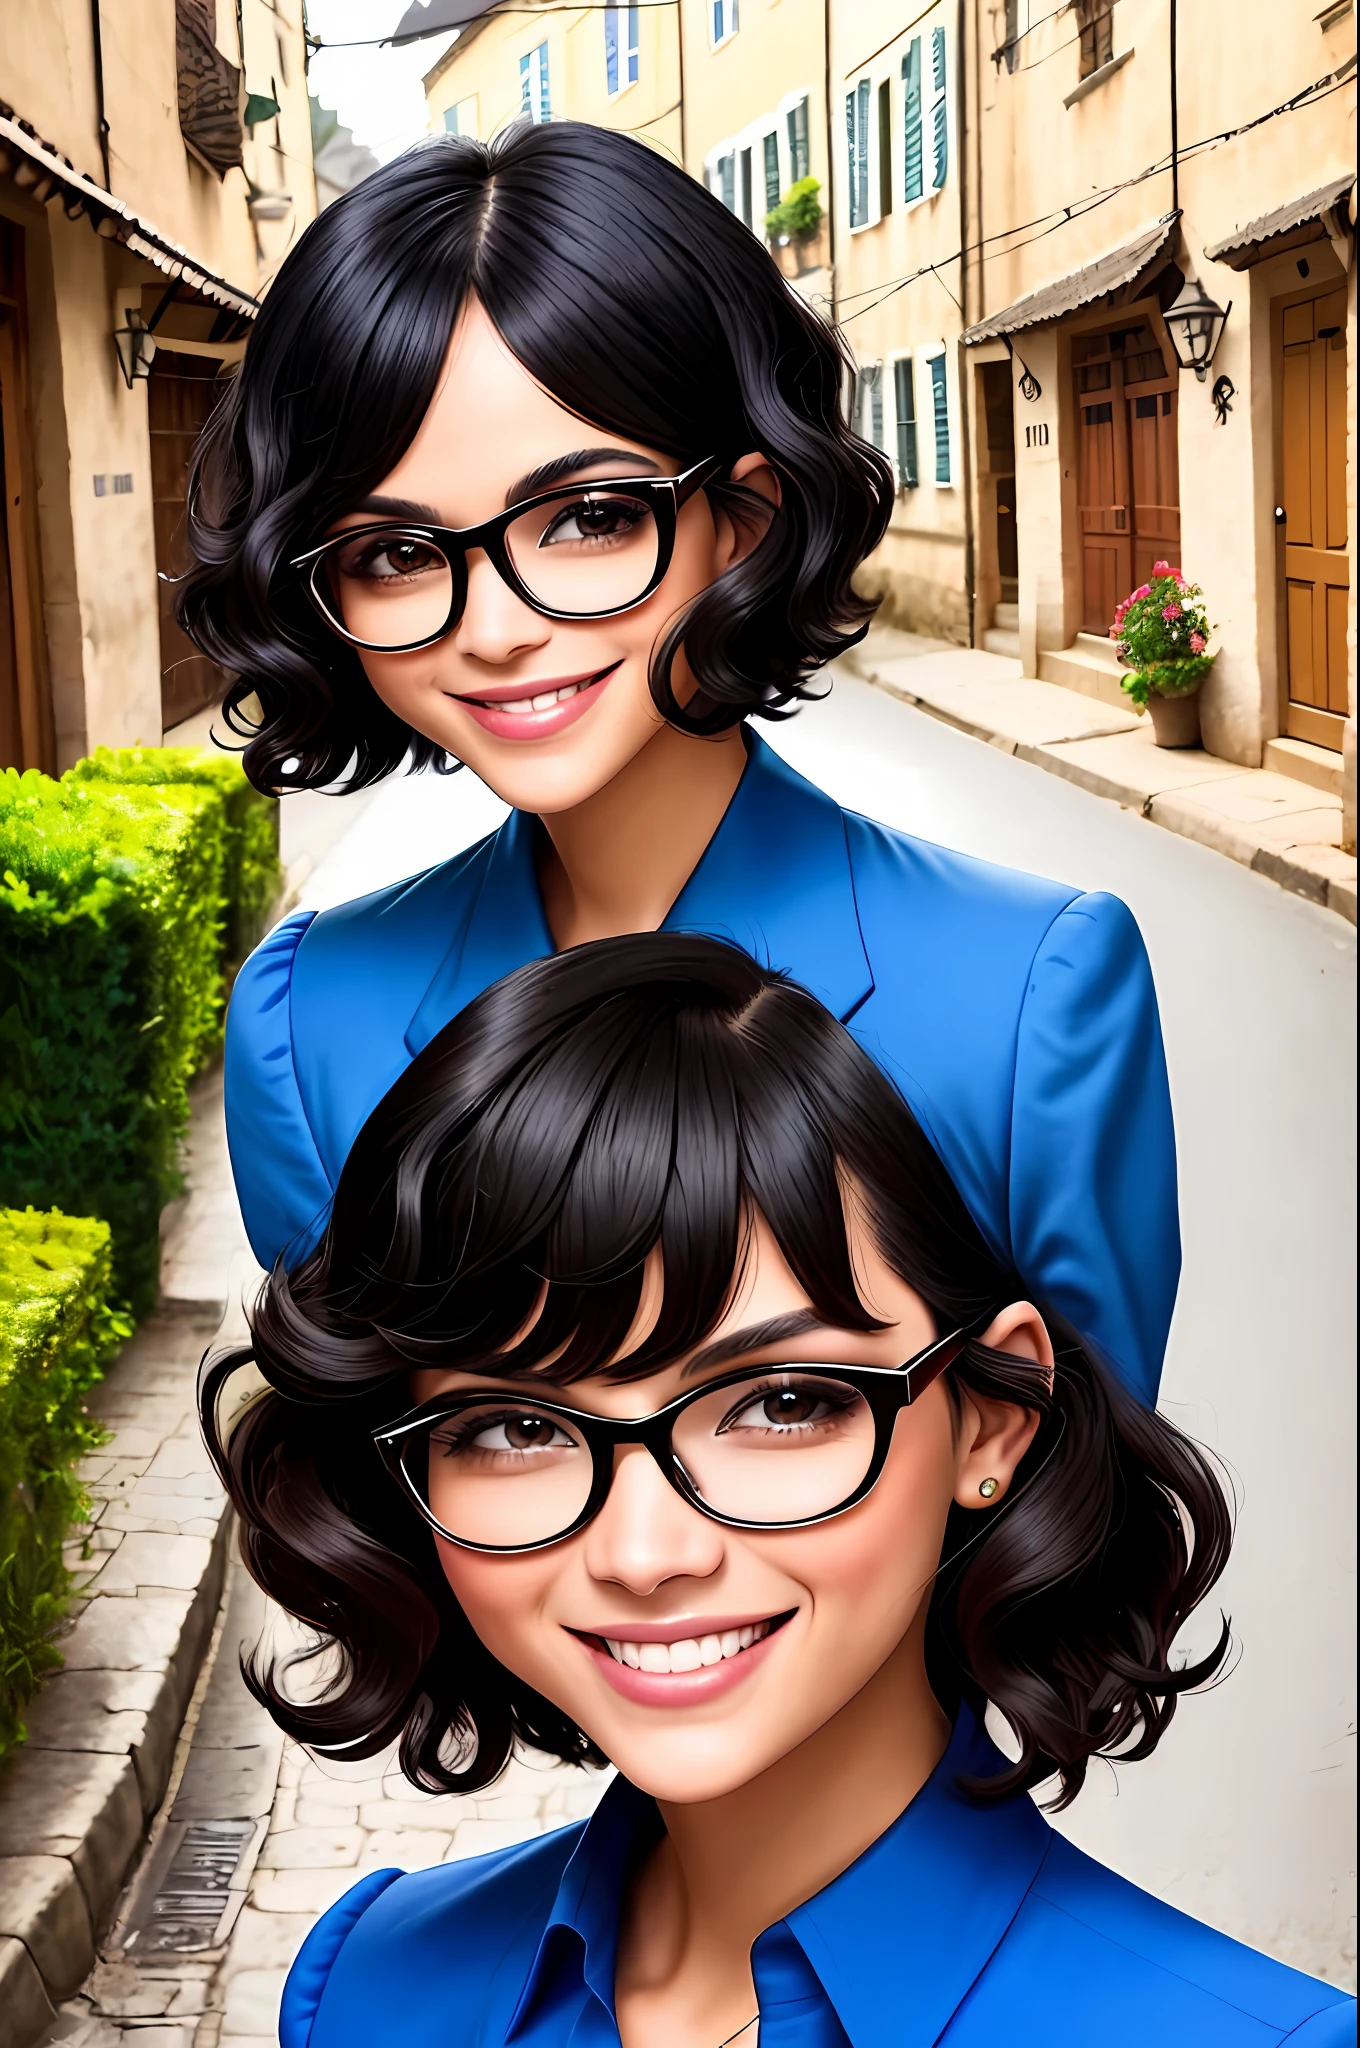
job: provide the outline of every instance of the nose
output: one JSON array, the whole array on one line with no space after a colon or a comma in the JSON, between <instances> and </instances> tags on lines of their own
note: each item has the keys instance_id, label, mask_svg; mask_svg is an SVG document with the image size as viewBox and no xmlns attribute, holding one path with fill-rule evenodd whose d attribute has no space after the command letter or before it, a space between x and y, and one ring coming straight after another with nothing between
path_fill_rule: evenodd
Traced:
<instances>
[{"instance_id":1,"label":"nose","mask_svg":"<svg viewBox=\"0 0 1360 2048\"><path fill-rule=\"evenodd\" d=\"M718 1570L725 1555L724 1530L688 1504L667 1482L650 1453L639 1445L617 1449L612 1484L605 1504L586 1531L585 1561L592 1578L619 1585L639 1597L646 1597L671 1578L708 1578Z\"/></svg>"},{"instance_id":2,"label":"nose","mask_svg":"<svg viewBox=\"0 0 1360 2048\"><path fill-rule=\"evenodd\" d=\"M452 636L454 648L464 656L493 665L504 665L521 653L544 645L552 634L552 622L533 610L507 585L483 549L468 553L466 598L463 612Z\"/></svg>"}]
</instances>

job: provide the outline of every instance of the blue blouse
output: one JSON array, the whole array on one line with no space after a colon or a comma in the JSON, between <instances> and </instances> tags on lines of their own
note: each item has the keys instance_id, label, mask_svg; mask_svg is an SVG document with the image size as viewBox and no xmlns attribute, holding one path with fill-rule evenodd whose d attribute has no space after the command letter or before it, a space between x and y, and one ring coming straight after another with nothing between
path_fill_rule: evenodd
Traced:
<instances>
[{"instance_id":1,"label":"blue blouse","mask_svg":"<svg viewBox=\"0 0 1360 2048\"><path fill-rule=\"evenodd\" d=\"M982 1807L954 1789L958 1774L993 1775L1003 1763L965 1708L941 1764L908 1808L838 1879L758 1937L751 1956L760 2015L759 2048L1116 2048L1352 2048L1356 2038L1355 2002L1335 1987L1295 1972L1168 1907L1083 1854L1051 1829L1027 1796ZM411 1874L382 1869L361 1880L311 1931L286 1982L280 2021L280 2048L620 2048L612 1995L621 1900L629 1868L660 1831L656 1805L624 1780L613 1782L592 1819L513 1848Z\"/></svg>"},{"instance_id":2,"label":"blue blouse","mask_svg":"<svg viewBox=\"0 0 1360 2048\"><path fill-rule=\"evenodd\" d=\"M846 1025L901 1089L995 1253L1084 1334L1145 1402L1155 1399L1180 1266L1173 1127L1155 993L1139 930L1121 901L986 864L843 811L750 733L748 763L724 819L662 927L724 938L805 985ZM262 1265L297 1258L319 1238L342 1165L360 1126L416 1053L472 998L516 967L553 951L536 880L533 817L516 813L476 847L412 879L320 914L285 919L243 966L231 1000L226 1042L227 1121L233 1168L250 1241Z\"/></svg>"}]
</instances>

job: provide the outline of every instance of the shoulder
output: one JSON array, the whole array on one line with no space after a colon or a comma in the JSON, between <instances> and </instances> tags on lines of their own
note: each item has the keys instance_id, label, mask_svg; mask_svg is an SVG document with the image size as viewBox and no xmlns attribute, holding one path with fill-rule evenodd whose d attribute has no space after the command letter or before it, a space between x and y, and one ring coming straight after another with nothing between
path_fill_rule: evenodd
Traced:
<instances>
[{"instance_id":1,"label":"shoulder","mask_svg":"<svg viewBox=\"0 0 1360 2048\"><path fill-rule=\"evenodd\" d=\"M977 858L882 824L848 810L843 815L860 912L889 908L916 923L947 916L952 922L962 915L969 921L1020 923L1039 933L1082 892L1071 885Z\"/></svg>"},{"instance_id":2,"label":"shoulder","mask_svg":"<svg viewBox=\"0 0 1360 2048\"><path fill-rule=\"evenodd\" d=\"M582 1822L506 1849L408 1874L386 1869L364 1878L315 1924L293 1964L284 1991L280 2015L280 2048L370 2048L370 2043L439 2040L451 2048L484 2039L486 2021L498 2017L503 2032L513 2014L555 1897L564 1868L585 1827ZM393 2027L393 1985L401 1985L399 2031Z\"/></svg>"},{"instance_id":3,"label":"shoulder","mask_svg":"<svg viewBox=\"0 0 1360 2048\"><path fill-rule=\"evenodd\" d=\"M367 975L378 961L397 964L434 947L441 958L474 904L497 835L492 833L451 859L392 885L331 907L316 915L309 927L299 963L309 976Z\"/></svg>"},{"instance_id":4,"label":"shoulder","mask_svg":"<svg viewBox=\"0 0 1360 2048\"><path fill-rule=\"evenodd\" d=\"M1049 2039L1073 2039L1101 2018L1101 2038L1113 2042L1153 2040L1202 2048L1268 2047L1289 2040L1314 2048L1330 2048L1355 2038L1355 2002L1336 1987L1296 1971L1167 1905L1055 1836L1006 1946L1029 1951L1029 1967L1043 1970Z\"/></svg>"}]
</instances>

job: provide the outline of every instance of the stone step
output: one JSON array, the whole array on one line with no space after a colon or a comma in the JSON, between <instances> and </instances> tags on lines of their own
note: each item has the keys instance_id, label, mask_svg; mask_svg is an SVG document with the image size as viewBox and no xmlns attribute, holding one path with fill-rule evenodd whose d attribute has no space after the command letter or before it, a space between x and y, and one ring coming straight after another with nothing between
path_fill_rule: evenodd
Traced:
<instances>
[{"instance_id":1,"label":"stone step","mask_svg":"<svg viewBox=\"0 0 1360 2048\"><path fill-rule=\"evenodd\" d=\"M1079 634L1072 645L1061 651L1050 650L1039 653L1037 666L1040 679L1074 690L1114 707L1129 709L1129 699L1121 688L1122 669L1110 643L1092 634Z\"/></svg>"},{"instance_id":2,"label":"stone step","mask_svg":"<svg viewBox=\"0 0 1360 2048\"><path fill-rule=\"evenodd\" d=\"M993 607L991 624L995 629L1017 633L1019 625L1019 607L1017 601L998 600Z\"/></svg>"},{"instance_id":3,"label":"stone step","mask_svg":"<svg viewBox=\"0 0 1360 2048\"><path fill-rule=\"evenodd\" d=\"M983 650L996 654L1020 659L1020 640L1018 630L994 625L984 631L982 637Z\"/></svg>"},{"instance_id":4,"label":"stone step","mask_svg":"<svg viewBox=\"0 0 1360 2048\"><path fill-rule=\"evenodd\" d=\"M1343 795L1343 761L1340 753L1294 738L1281 737L1266 740L1262 768L1324 791L1337 799Z\"/></svg>"}]
</instances>

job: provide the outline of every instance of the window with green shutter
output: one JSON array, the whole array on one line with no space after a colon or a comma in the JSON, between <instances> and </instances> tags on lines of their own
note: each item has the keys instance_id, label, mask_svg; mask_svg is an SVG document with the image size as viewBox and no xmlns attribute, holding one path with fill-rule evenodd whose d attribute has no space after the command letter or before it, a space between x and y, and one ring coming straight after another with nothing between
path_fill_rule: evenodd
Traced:
<instances>
[{"instance_id":1,"label":"window with green shutter","mask_svg":"<svg viewBox=\"0 0 1360 2048\"><path fill-rule=\"evenodd\" d=\"M946 370L946 357L942 354L930 359L935 449L935 481L939 484L948 484L952 481Z\"/></svg>"},{"instance_id":2,"label":"window with green shutter","mask_svg":"<svg viewBox=\"0 0 1360 2048\"><path fill-rule=\"evenodd\" d=\"M948 168L948 117L947 110L945 29L937 26L932 31L932 79L935 97L933 111L933 147L932 180L934 189L938 190L945 184Z\"/></svg>"},{"instance_id":3,"label":"window with green shutter","mask_svg":"<svg viewBox=\"0 0 1360 2048\"><path fill-rule=\"evenodd\" d=\"M810 166L808 126L808 101L805 96L786 112L786 125L791 184L809 176Z\"/></svg>"},{"instance_id":4,"label":"window with green shutter","mask_svg":"<svg viewBox=\"0 0 1360 2048\"><path fill-rule=\"evenodd\" d=\"M917 427L913 360L908 357L898 359L894 364L894 386L898 475L901 486L909 489L918 486Z\"/></svg>"},{"instance_id":5,"label":"window with green shutter","mask_svg":"<svg viewBox=\"0 0 1360 2048\"><path fill-rule=\"evenodd\" d=\"M868 219L868 138L871 88L869 79L863 78L846 97L849 210L851 228L865 224Z\"/></svg>"},{"instance_id":6,"label":"window with green shutter","mask_svg":"<svg viewBox=\"0 0 1360 2048\"><path fill-rule=\"evenodd\" d=\"M909 203L923 196L923 163L921 65L921 41L916 37L909 45L902 59L902 73L904 92L904 200Z\"/></svg>"},{"instance_id":7,"label":"window with green shutter","mask_svg":"<svg viewBox=\"0 0 1360 2048\"><path fill-rule=\"evenodd\" d=\"M879 449L885 449L884 418L884 400L881 364L869 364L860 372L859 383L860 414L858 428L863 438Z\"/></svg>"},{"instance_id":8,"label":"window with green shutter","mask_svg":"<svg viewBox=\"0 0 1360 2048\"><path fill-rule=\"evenodd\" d=\"M780 197L778 137L774 130L763 137L763 157L765 208L768 213L779 205Z\"/></svg>"}]
</instances>

